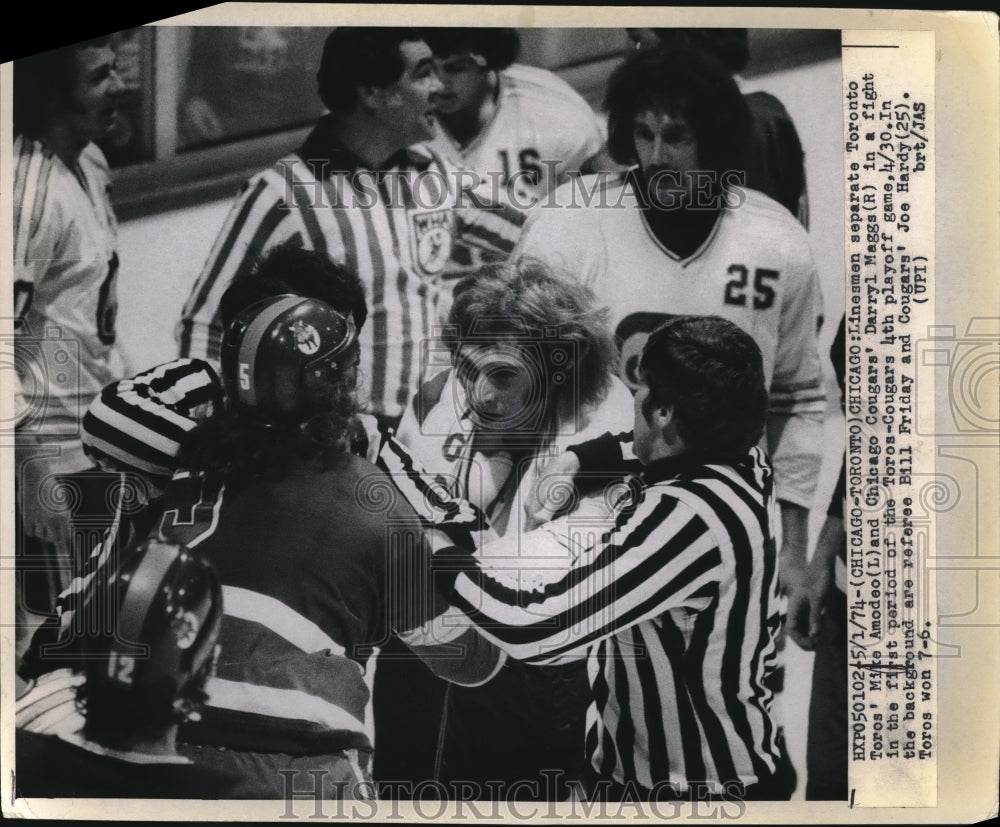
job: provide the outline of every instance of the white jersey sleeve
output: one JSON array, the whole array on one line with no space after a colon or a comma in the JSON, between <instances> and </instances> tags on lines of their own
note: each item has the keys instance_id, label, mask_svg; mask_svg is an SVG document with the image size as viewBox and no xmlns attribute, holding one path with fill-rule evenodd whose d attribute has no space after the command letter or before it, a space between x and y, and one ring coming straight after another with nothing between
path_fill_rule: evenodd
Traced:
<instances>
[{"instance_id":1,"label":"white jersey sleeve","mask_svg":"<svg viewBox=\"0 0 1000 827\"><path fill-rule=\"evenodd\" d=\"M802 229L803 243L798 245L799 255L788 262L789 280L781 311L777 350L770 389L767 439L775 474L777 499L809 509L813 506L814 494L822 462L822 433L826 399L823 385L817 338L818 321L821 313L821 297L816 267Z\"/></svg>"}]
</instances>

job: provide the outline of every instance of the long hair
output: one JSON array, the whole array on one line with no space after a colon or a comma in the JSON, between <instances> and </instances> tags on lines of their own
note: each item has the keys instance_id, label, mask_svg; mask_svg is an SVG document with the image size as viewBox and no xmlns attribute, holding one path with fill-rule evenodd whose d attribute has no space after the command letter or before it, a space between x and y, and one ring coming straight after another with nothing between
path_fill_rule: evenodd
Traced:
<instances>
[{"instance_id":1,"label":"long hair","mask_svg":"<svg viewBox=\"0 0 1000 827\"><path fill-rule=\"evenodd\" d=\"M745 155L750 133L751 117L746 103L729 71L717 58L703 50L692 48L668 48L661 46L632 52L609 78L604 105L608 115L608 149L613 159L622 164L636 163L633 135L633 121L637 113L648 108L661 108L672 115L683 117L694 132L701 168L720 174L745 168Z\"/></svg>"},{"instance_id":2,"label":"long hair","mask_svg":"<svg viewBox=\"0 0 1000 827\"><path fill-rule=\"evenodd\" d=\"M250 269L241 269L220 299L219 312L224 325L228 325L239 312L260 300L283 294L292 294L317 299L324 302L343 315L352 317L358 332L362 329L368 314L364 286L355 271L332 260L325 254L299 247L294 241L288 241L269 249Z\"/></svg>"},{"instance_id":3,"label":"long hair","mask_svg":"<svg viewBox=\"0 0 1000 827\"><path fill-rule=\"evenodd\" d=\"M595 405L607 394L616 365L616 349L608 324L608 310L597 306L592 292L581 284L558 277L546 264L526 257L514 263L491 265L459 282L454 291L454 299L443 338L454 358L463 345L515 344L535 351L540 371L535 392L543 410L540 431L552 436L559 422L571 420L581 408Z\"/></svg>"},{"instance_id":4,"label":"long hair","mask_svg":"<svg viewBox=\"0 0 1000 827\"><path fill-rule=\"evenodd\" d=\"M360 408L356 395L356 369L332 378L309 379L305 384L309 400L307 413L297 422L271 422L255 417L252 412L238 409L230 404L190 431L180 445L178 467L209 474L232 486L243 486L260 479L281 479L296 462L316 459L326 468L335 467L344 460L347 450L347 439Z\"/></svg>"}]
</instances>

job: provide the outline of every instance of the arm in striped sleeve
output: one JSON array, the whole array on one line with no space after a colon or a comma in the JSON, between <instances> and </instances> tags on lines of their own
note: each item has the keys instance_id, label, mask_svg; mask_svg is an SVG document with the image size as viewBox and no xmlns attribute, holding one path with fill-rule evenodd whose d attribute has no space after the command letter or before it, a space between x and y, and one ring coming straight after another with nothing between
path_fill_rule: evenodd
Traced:
<instances>
[{"instance_id":1,"label":"arm in striped sleeve","mask_svg":"<svg viewBox=\"0 0 1000 827\"><path fill-rule=\"evenodd\" d=\"M475 547L478 533L488 528L487 518L478 508L462 497L450 494L446 487L440 484L411 453L407 447L390 434L383 434L381 447L375 464L390 477L394 485L412 507L425 527L433 527L445 533L454 545L465 548Z\"/></svg>"},{"instance_id":2,"label":"arm in striped sleeve","mask_svg":"<svg viewBox=\"0 0 1000 827\"><path fill-rule=\"evenodd\" d=\"M196 359L179 359L150 369L133 377L108 385L91 404L82 422L82 439L85 452L100 465L117 470L135 473L157 484L164 484L174 472L179 445L185 435L222 403L221 381L209 363Z\"/></svg>"},{"instance_id":3,"label":"arm in striped sleeve","mask_svg":"<svg viewBox=\"0 0 1000 827\"><path fill-rule=\"evenodd\" d=\"M393 512L386 515L386 523L392 526L394 537L384 543L389 587L386 591L387 612L390 628L425 664L438 677L460 685L473 686L486 682L499 670L505 658L500 649L477 633L463 615L450 607L439 584L440 578L431 565L431 558L438 553L448 556L458 549L441 528L426 529L404 498L393 506Z\"/></svg>"},{"instance_id":4,"label":"arm in striped sleeve","mask_svg":"<svg viewBox=\"0 0 1000 827\"><path fill-rule=\"evenodd\" d=\"M485 546L472 557L457 558L460 569L448 597L477 627L480 633L512 657L532 663L550 663L582 657L591 645L677 606L717 578L721 562L719 547L701 516L662 488L647 490L636 506L621 510L614 529L589 550L574 558L568 551L573 544L572 533L589 527L574 527L571 516L520 537L505 538Z\"/></svg>"}]
</instances>

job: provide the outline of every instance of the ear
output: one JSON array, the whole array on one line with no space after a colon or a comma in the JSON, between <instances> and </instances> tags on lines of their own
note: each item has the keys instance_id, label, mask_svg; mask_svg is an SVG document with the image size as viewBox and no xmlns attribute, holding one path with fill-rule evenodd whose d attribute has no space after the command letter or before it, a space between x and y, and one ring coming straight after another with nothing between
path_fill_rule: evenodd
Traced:
<instances>
[{"instance_id":1,"label":"ear","mask_svg":"<svg viewBox=\"0 0 1000 827\"><path fill-rule=\"evenodd\" d=\"M375 86L357 86L357 96L359 104L366 112L371 112L376 110L383 104L384 100L383 89Z\"/></svg>"},{"instance_id":2,"label":"ear","mask_svg":"<svg viewBox=\"0 0 1000 827\"><path fill-rule=\"evenodd\" d=\"M653 422L658 429L663 434L666 441L671 444L675 442L678 438L677 429L677 423L674 408L671 406L658 406L653 409L652 414Z\"/></svg>"}]
</instances>

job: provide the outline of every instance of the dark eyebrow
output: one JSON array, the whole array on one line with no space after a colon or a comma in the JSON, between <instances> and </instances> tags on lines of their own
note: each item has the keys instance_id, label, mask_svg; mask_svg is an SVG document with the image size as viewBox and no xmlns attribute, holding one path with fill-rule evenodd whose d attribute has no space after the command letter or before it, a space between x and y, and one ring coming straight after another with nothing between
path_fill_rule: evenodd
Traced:
<instances>
[{"instance_id":1,"label":"dark eyebrow","mask_svg":"<svg viewBox=\"0 0 1000 827\"><path fill-rule=\"evenodd\" d=\"M433 68L433 64L434 62L433 57L422 58L414 67L413 72L415 73L423 69L428 67Z\"/></svg>"},{"instance_id":2,"label":"dark eyebrow","mask_svg":"<svg viewBox=\"0 0 1000 827\"><path fill-rule=\"evenodd\" d=\"M91 70L88 75L88 79L95 80L102 78L117 68L117 58L102 62Z\"/></svg>"}]
</instances>

